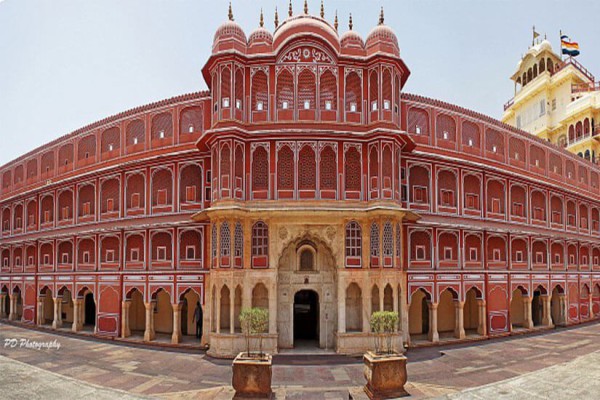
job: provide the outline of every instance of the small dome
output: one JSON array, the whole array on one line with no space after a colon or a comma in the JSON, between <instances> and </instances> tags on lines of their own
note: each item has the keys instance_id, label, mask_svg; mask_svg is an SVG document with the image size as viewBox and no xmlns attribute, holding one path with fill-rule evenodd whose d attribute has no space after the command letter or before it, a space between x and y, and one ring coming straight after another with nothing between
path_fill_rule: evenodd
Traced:
<instances>
[{"instance_id":1,"label":"small dome","mask_svg":"<svg viewBox=\"0 0 600 400\"><path fill-rule=\"evenodd\" d=\"M342 49L357 48L364 51L364 43L362 37L356 32L351 30L346 32L342 36L340 40Z\"/></svg>"},{"instance_id":2,"label":"small dome","mask_svg":"<svg viewBox=\"0 0 600 400\"><path fill-rule=\"evenodd\" d=\"M244 32L240 25L238 25L234 20L229 20L222 24L217 30L214 36L213 45L213 51L218 51L221 44L228 42L241 42L245 47L246 43L246 37Z\"/></svg>"},{"instance_id":3,"label":"small dome","mask_svg":"<svg viewBox=\"0 0 600 400\"><path fill-rule=\"evenodd\" d=\"M373 29L369 34L366 41L366 46L369 52L370 53L380 51L390 51L397 56L399 56L399 47L398 40L393 30L389 27L383 24L380 24Z\"/></svg>"},{"instance_id":4,"label":"small dome","mask_svg":"<svg viewBox=\"0 0 600 400\"><path fill-rule=\"evenodd\" d=\"M540 51L543 50L548 50L552 51L552 47L550 41L549 41L546 39L544 39L540 44Z\"/></svg>"},{"instance_id":5,"label":"small dome","mask_svg":"<svg viewBox=\"0 0 600 400\"><path fill-rule=\"evenodd\" d=\"M263 27L259 27L254 31L250 35L248 42L248 46L251 47L255 45L272 45L273 41L273 35L267 29Z\"/></svg>"}]
</instances>

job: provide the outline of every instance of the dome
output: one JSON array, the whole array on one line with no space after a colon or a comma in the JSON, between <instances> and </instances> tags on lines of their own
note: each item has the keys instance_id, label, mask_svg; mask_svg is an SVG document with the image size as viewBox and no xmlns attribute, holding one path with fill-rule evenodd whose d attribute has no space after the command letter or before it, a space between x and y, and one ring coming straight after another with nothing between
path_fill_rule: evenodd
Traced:
<instances>
[{"instance_id":1,"label":"dome","mask_svg":"<svg viewBox=\"0 0 600 400\"><path fill-rule=\"evenodd\" d=\"M347 49L354 48L364 50L364 43L362 37L356 32L351 30L344 33L341 38L340 41L342 49Z\"/></svg>"},{"instance_id":2,"label":"dome","mask_svg":"<svg viewBox=\"0 0 600 400\"><path fill-rule=\"evenodd\" d=\"M255 45L266 45L270 46L273 42L273 35L267 29L263 27L259 27L254 31L250 34L248 41L248 46L251 47Z\"/></svg>"},{"instance_id":3,"label":"dome","mask_svg":"<svg viewBox=\"0 0 600 400\"><path fill-rule=\"evenodd\" d=\"M223 50L223 47L231 48L232 47L236 47L242 44L245 48L246 42L246 37L244 32L240 25L238 25L234 20L229 20L221 25L217 30L214 36L213 45L213 52L216 51Z\"/></svg>"},{"instance_id":4,"label":"dome","mask_svg":"<svg viewBox=\"0 0 600 400\"><path fill-rule=\"evenodd\" d=\"M338 34L334 27L330 25L327 21L321 18L305 14L290 17L277 27L273 36L274 47L277 48L288 41L291 38L308 34L317 35L324 39L337 50L339 51L339 39Z\"/></svg>"},{"instance_id":5,"label":"dome","mask_svg":"<svg viewBox=\"0 0 600 400\"><path fill-rule=\"evenodd\" d=\"M379 51L390 52L399 57L399 46L397 37L392 29L380 22L380 25L376 26L369 34L366 41L366 47L369 54Z\"/></svg>"},{"instance_id":6,"label":"dome","mask_svg":"<svg viewBox=\"0 0 600 400\"><path fill-rule=\"evenodd\" d=\"M552 47L550 41L549 41L546 39L540 43L540 51L543 50L547 50L552 51Z\"/></svg>"}]
</instances>

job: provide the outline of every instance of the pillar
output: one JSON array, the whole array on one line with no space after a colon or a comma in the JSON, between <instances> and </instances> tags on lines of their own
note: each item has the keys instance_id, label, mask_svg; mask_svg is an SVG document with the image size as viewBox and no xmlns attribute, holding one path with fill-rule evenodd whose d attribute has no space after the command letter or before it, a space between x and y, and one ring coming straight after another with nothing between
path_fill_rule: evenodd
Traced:
<instances>
[{"instance_id":1,"label":"pillar","mask_svg":"<svg viewBox=\"0 0 600 400\"><path fill-rule=\"evenodd\" d=\"M130 336L131 334L129 323L129 313L131 302L132 301L127 300L123 300L122 303L121 327L121 336L122 338L126 338Z\"/></svg>"},{"instance_id":2,"label":"pillar","mask_svg":"<svg viewBox=\"0 0 600 400\"><path fill-rule=\"evenodd\" d=\"M454 334L456 338L460 339L464 339L466 336L464 326L464 302L459 301L455 301L455 314L456 318L455 323L455 330Z\"/></svg>"},{"instance_id":3,"label":"pillar","mask_svg":"<svg viewBox=\"0 0 600 400\"><path fill-rule=\"evenodd\" d=\"M338 278L338 288L337 292L338 298L338 333L346 333L346 316L345 307L346 309L345 300L346 293L345 286L345 282L341 279Z\"/></svg>"},{"instance_id":4,"label":"pillar","mask_svg":"<svg viewBox=\"0 0 600 400\"><path fill-rule=\"evenodd\" d=\"M146 316L145 327L144 337L144 341L151 341L155 339L154 322L154 308L152 302L147 302L149 303L145 303Z\"/></svg>"},{"instance_id":5,"label":"pillar","mask_svg":"<svg viewBox=\"0 0 600 400\"><path fill-rule=\"evenodd\" d=\"M43 320L45 319L44 314L44 297L38 297L37 304L37 317L36 322L39 326L43 325L45 321Z\"/></svg>"},{"instance_id":6,"label":"pillar","mask_svg":"<svg viewBox=\"0 0 600 400\"><path fill-rule=\"evenodd\" d=\"M367 285L367 291L362 286L361 288L363 308L363 316L362 321L363 325L362 332L366 333L370 332L370 319L372 311L372 300L371 302L372 291L369 285Z\"/></svg>"},{"instance_id":7,"label":"pillar","mask_svg":"<svg viewBox=\"0 0 600 400\"><path fill-rule=\"evenodd\" d=\"M523 324L524 328L528 329L532 329L534 327L532 319L532 297L527 296L529 297L523 297L524 315L524 319Z\"/></svg>"},{"instance_id":8,"label":"pillar","mask_svg":"<svg viewBox=\"0 0 600 400\"><path fill-rule=\"evenodd\" d=\"M593 293L590 293L589 300L589 318L590 320L594 318L593 303Z\"/></svg>"},{"instance_id":9,"label":"pillar","mask_svg":"<svg viewBox=\"0 0 600 400\"><path fill-rule=\"evenodd\" d=\"M384 309L384 297L385 287L379 289L379 311L383 311Z\"/></svg>"},{"instance_id":10,"label":"pillar","mask_svg":"<svg viewBox=\"0 0 600 400\"><path fill-rule=\"evenodd\" d=\"M487 320L486 305L486 301L483 299L477 299L479 322L478 328L477 331L478 334L484 336L487 334Z\"/></svg>"},{"instance_id":11,"label":"pillar","mask_svg":"<svg viewBox=\"0 0 600 400\"><path fill-rule=\"evenodd\" d=\"M6 318L7 316L5 313L5 308L6 294L0 294L0 318Z\"/></svg>"},{"instance_id":12,"label":"pillar","mask_svg":"<svg viewBox=\"0 0 600 400\"><path fill-rule=\"evenodd\" d=\"M10 294L9 297L9 317L8 315L9 320L16 320L17 316L16 311L16 300L17 296L13 294Z\"/></svg>"},{"instance_id":13,"label":"pillar","mask_svg":"<svg viewBox=\"0 0 600 400\"><path fill-rule=\"evenodd\" d=\"M277 332L277 292L275 287L272 284L269 288L269 324L268 322L269 328L269 334L276 334Z\"/></svg>"},{"instance_id":14,"label":"pillar","mask_svg":"<svg viewBox=\"0 0 600 400\"><path fill-rule=\"evenodd\" d=\"M79 299L75 298L74 300L73 298L73 316L72 331L77 333L80 329L80 317L81 319L80 310L80 303Z\"/></svg>"},{"instance_id":15,"label":"pillar","mask_svg":"<svg viewBox=\"0 0 600 400\"><path fill-rule=\"evenodd\" d=\"M177 344L181 342L182 335L181 330L181 311L182 307L181 302L177 304L172 304L173 312L173 331L171 340L172 344Z\"/></svg>"},{"instance_id":16,"label":"pillar","mask_svg":"<svg viewBox=\"0 0 600 400\"><path fill-rule=\"evenodd\" d=\"M235 288L233 288L230 292L230 334L234 334L235 332Z\"/></svg>"},{"instance_id":17,"label":"pillar","mask_svg":"<svg viewBox=\"0 0 600 400\"><path fill-rule=\"evenodd\" d=\"M52 324L52 328L54 329L58 329L62 327L62 299L61 297L57 297L53 299L54 303L54 319Z\"/></svg>"},{"instance_id":18,"label":"pillar","mask_svg":"<svg viewBox=\"0 0 600 400\"><path fill-rule=\"evenodd\" d=\"M437 316L438 304L436 303L428 303L429 308L430 322L430 330L428 334L428 339L432 342L436 343L439 342L439 335L437 326L438 320Z\"/></svg>"},{"instance_id":19,"label":"pillar","mask_svg":"<svg viewBox=\"0 0 600 400\"><path fill-rule=\"evenodd\" d=\"M221 300L220 296L221 292L218 288L219 287L215 287L216 292L215 297L216 305L215 303L216 308L217 309L212 311L217 313L216 314L216 318L212 319L216 321L216 326L214 330L218 335L220 332L221 304Z\"/></svg>"},{"instance_id":20,"label":"pillar","mask_svg":"<svg viewBox=\"0 0 600 400\"><path fill-rule=\"evenodd\" d=\"M568 305L565 293L561 293L560 295L559 293L559 301L560 317L560 321L561 325L566 326L568 323Z\"/></svg>"},{"instance_id":21,"label":"pillar","mask_svg":"<svg viewBox=\"0 0 600 400\"><path fill-rule=\"evenodd\" d=\"M540 297L542 297L543 305L543 317L542 324L545 326L550 327L554 327L553 320L552 322L551 307L551 296L549 295L544 295Z\"/></svg>"}]
</instances>

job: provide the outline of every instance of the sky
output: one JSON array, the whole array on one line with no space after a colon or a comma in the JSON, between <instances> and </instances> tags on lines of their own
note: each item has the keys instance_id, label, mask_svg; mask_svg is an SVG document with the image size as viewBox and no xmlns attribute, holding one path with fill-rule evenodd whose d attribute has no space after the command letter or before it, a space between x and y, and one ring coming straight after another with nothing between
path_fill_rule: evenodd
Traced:
<instances>
[{"instance_id":1,"label":"sky","mask_svg":"<svg viewBox=\"0 0 600 400\"><path fill-rule=\"evenodd\" d=\"M228 2L223 0L0 0L0 165L89 123L134 107L178 95L207 89L200 71L210 54L215 29L227 18ZM325 0L326 18L332 21L336 8L340 21L340 34L347 30L348 14L352 12L355 30L365 37L377 23L380 6L384 6L386 24L394 29L399 39L401 56L412 72L403 92L415 93L453 103L498 118L502 117L502 105L514 95L514 85L509 79L532 40L532 26L551 41L555 51L559 46L559 30L580 43L581 53L577 60L600 77L600 50L595 40L600 39L600 1L594 0ZM278 7L281 20L287 15L288 0L233 0L234 17L248 35L258 26L261 6L265 13L265 26L272 30L274 9ZM319 14L320 0L309 0L309 11L314 14ZM301 12L304 0L293 0L294 12Z\"/></svg>"}]
</instances>

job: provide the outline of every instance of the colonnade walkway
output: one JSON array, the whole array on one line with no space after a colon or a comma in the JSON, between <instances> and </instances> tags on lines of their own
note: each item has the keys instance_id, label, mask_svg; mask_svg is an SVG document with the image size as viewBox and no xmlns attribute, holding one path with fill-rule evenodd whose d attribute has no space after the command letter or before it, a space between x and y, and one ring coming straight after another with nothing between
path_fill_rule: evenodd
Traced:
<instances>
[{"instance_id":1,"label":"colonnade walkway","mask_svg":"<svg viewBox=\"0 0 600 400\"><path fill-rule=\"evenodd\" d=\"M34 391L47 387L52 393L69 392L73 386L84 393L113 393L119 399L126 392L133 397L177 399L227 398L231 393L231 361L210 359L201 351L175 352L131 347L123 344L116 344L63 336L0 323L0 356L2 396L7 395L11 399L12 389L21 391L12 398L36 398ZM494 397L503 398L586 398L587 391L598 390L598 383L591 378L598 373L600 353L600 322L533 334L468 344L414 349L408 351L408 366L409 382L406 387L413 398L469 398L473 399ZM338 355L313 357L306 355L291 356L287 355L274 358L273 385L278 398L334 399L347 397L349 391L358 391L364 380L361 360ZM5 339L28 340L32 343L57 341L61 348L38 350L7 346ZM501 393L506 391L517 396L501 397ZM66 377L62 382L56 374ZM554 389L562 390L557 397ZM51 373L51 379L47 379L46 372ZM15 382L23 385L15 387Z\"/></svg>"}]
</instances>

